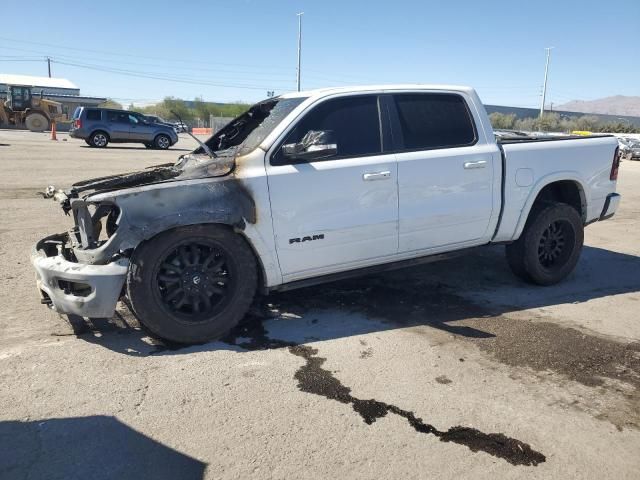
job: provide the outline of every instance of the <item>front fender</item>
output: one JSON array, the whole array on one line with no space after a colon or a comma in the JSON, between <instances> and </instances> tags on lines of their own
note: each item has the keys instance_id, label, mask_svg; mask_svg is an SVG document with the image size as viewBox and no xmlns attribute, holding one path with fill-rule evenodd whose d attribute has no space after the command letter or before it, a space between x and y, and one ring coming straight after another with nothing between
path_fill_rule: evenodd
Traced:
<instances>
[{"instance_id":1,"label":"front fender","mask_svg":"<svg viewBox=\"0 0 640 480\"><path fill-rule=\"evenodd\" d=\"M95 195L87 197L87 203L95 203L108 202L117 205L121 213L117 223L117 229L107 242L95 249L75 249L76 256L82 263L105 263L116 253L136 248L142 241L147 240L164 231L182 226L207 223L220 223L244 230L247 222L251 224L256 223L256 210L251 194L236 177L228 177L168 182Z\"/></svg>"}]
</instances>

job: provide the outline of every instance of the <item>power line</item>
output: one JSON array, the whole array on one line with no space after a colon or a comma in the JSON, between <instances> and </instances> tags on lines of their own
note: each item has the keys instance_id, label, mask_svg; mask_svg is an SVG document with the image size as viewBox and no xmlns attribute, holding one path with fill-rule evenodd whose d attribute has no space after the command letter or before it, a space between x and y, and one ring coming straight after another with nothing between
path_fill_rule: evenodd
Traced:
<instances>
[{"instance_id":1,"label":"power line","mask_svg":"<svg viewBox=\"0 0 640 480\"><path fill-rule=\"evenodd\" d=\"M127 76L157 80L161 80L179 83L220 87L229 88L252 89L257 90L263 90L274 87L270 86L268 87L264 86L240 84L225 84L213 82L197 80L191 80L186 78L166 76L155 74L150 74L139 71L110 68L97 65L85 64L63 61L52 59L53 63L69 66L117 74ZM277 87L281 90L288 90L290 87Z\"/></svg>"},{"instance_id":2,"label":"power line","mask_svg":"<svg viewBox=\"0 0 640 480\"><path fill-rule=\"evenodd\" d=\"M118 57L128 57L138 59L165 60L167 59L163 57L150 56L134 54L130 54L119 52L115 52L66 46L47 43L37 42L22 40L18 40L2 36L0 36L0 40L4 40L14 43L33 45L47 47L47 50L56 49L69 50L97 54L108 55ZM179 63L204 64L230 66L252 68L258 68L262 70L278 68L273 65L254 65L231 63L214 62L201 60L193 60L175 59L172 61Z\"/></svg>"}]
</instances>

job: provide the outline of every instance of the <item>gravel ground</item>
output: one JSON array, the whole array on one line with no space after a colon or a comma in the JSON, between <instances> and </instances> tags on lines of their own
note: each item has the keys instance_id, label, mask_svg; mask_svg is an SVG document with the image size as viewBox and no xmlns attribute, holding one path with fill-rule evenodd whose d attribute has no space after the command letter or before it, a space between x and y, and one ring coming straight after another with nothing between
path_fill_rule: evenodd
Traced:
<instances>
[{"instance_id":1,"label":"gravel ground","mask_svg":"<svg viewBox=\"0 0 640 480\"><path fill-rule=\"evenodd\" d=\"M63 187L75 181L172 161L196 143L186 136L171 150L159 153L128 144L95 151L61 133L56 143L45 134L0 130L0 436L0 478L94 479L155 478L524 478L637 479L640 468L640 248L637 239L640 223L640 163L624 162L620 172L621 210L612 220L588 226L582 259L575 273L559 286L544 288L528 286L511 276L499 246L442 263L267 296L245 324L222 341L186 348L167 345L147 335L123 303L113 319L69 323L40 306L29 257L31 247L41 236L66 230L70 221L53 202L41 199L35 193L50 184Z\"/></svg>"}]
</instances>

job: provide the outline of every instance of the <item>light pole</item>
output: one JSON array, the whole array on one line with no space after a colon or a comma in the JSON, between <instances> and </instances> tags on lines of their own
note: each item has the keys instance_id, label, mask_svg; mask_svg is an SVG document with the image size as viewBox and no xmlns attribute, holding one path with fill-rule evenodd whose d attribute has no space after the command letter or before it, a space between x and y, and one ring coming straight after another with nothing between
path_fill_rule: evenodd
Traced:
<instances>
[{"instance_id":1,"label":"light pole","mask_svg":"<svg viewBox=\"0 0 640 480\"><path fill-rule=\"evenodd\" d=\"M302 16L305 12L301 12L297 14L298 20L298 44L297 67L297 91L301 91L301 55L302 33Z\"/></svg>"},{"instance_id":2,"label":"light pole","mask_svg":"<svg viewBox=\"0 0 640 480\"><path fill-rule=\"evenodd\" d=\"M540 117L542 117L544 113L544 109L546 97L548 71L550 59L550 51L555 47L545 47L546 53L546 58L545 71L543 89L542 96L542 100L540 110Z\"/></svg>"}]
</instances>

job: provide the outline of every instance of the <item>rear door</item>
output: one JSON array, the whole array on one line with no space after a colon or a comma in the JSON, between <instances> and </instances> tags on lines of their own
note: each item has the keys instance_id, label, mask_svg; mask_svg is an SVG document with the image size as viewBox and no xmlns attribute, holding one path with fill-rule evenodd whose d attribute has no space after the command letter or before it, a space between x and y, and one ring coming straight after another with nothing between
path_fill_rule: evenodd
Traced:
<instances>
[{"instance_id":1,"label":"rear door","mask_svg":"<svg viewBox=\"0 0 640 480\"><path fill-rule=\"evenodd\" d=\"M398 191L397 186L397 167L394 154L385 154L383 142L385 123L382 119L378 96L374 95L333 97L311 107L276 146L267 162L267 173L278 259L285 281L333 272L376 262L397 252ZM282 145L299 142L311 130L332 131L336 138L337 154L324 160L288 162L282 154Z\"/></svg>"},{"instance_id":2,"label":"rear door","mask_svg":"<svg viewBox=\"0 0 640 480\"><path fill-rule=\"evenodd\" d=\"M127 112L115 111L107 111L107 119L109 126L111 141L126 141L130 139L130 120Z\"/></svg>"},{"instance_id":3,"label":"rear door","mask_svg":"<svg viewBox=\"0 0 640 480\"><path fill-rule=\"evenodd\" d=\"M470 246L486 242L489 234L488 227L492 218L493 199L494 162L500 159L496 143L487 143L480 139L474 117L465 97L457 93L400 93L392 95L389 104L397 150L399 194L399 253L417 252L447 246Z\"/></svg>"}]
</instances>

